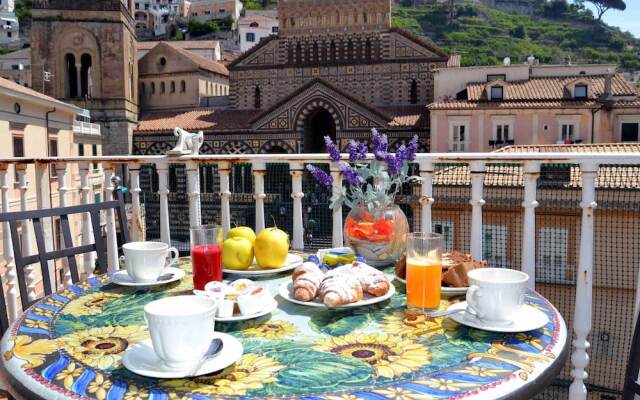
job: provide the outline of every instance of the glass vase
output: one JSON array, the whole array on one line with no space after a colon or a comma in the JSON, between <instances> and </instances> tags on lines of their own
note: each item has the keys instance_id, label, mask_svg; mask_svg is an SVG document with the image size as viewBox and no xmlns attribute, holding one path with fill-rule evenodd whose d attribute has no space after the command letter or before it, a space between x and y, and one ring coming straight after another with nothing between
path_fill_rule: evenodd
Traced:
<instances>
[{"instance_id":1,"label":"glass vase","mask_svg":"<svg viewBox=\"0 0 640 400\"><path fill-rule=\"evenodd\" d=\"M405 249L407 236L409 228L407 219L403 211L396 205L376 208L371 211L366 207L357 207L352 209L347 216L344 229L345 243L366 260L369 265L376 267L389 266L399 260Z\"/></svg>"}]
</instances>

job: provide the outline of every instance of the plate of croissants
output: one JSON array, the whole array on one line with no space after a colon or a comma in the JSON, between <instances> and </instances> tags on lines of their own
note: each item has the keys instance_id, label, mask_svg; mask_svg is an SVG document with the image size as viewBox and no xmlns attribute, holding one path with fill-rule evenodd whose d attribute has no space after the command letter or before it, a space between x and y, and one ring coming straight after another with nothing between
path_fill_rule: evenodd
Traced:
<instances>
[{"instance_id":1,"label":"plate of croissants","mask_svg":"<svg viewBox=\"0 0 640 400\"><path fill-rule=\"evenodd\" d=\"M325 273L314 262L305 262L294 270L292 281L283 283L279 288L279 295L284 299L293 303L312 307L333 309L366 306L384 301L392 297L395 292L395 287L388 276L375 268L360 262L355 262L332 269Z\"/></svg>"},{"instance_id":2,"label":"plate of croissants","mask_svg":"<svg viewBox=\"0 0 640 400\"><path fill-rule=\"evenodd\" d=\"M479 268L483 268L487 266L487 262L482 260L476 260L469 254L465 254L455 250L451 252L442 254L442 294L449 296L464 295L467 290L469 285L467 275L469 271ZM395 264L395 278L402 283L406 283L406 255L403 255L401 259Z\"/></svg>"}]
</instances>

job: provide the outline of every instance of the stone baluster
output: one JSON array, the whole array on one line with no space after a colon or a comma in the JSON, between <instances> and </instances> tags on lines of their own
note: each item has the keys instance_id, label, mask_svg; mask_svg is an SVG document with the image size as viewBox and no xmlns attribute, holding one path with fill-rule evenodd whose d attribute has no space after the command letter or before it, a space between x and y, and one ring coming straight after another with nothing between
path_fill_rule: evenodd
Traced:
<instances>
[{"instance_id":1,"label":"stone baluster","mask_svg":"<svg viewBox=\"0 0 640 400\"><path fill-rule=\"evenodd\" d=\"M56 162L55 167L57 175L58 185L58 199L59 207L66 207L67 204L66 199L66 193L71 189L66 186L67 182L67 164L63 162ZM60 259L63 267L64 275L63 279L65 288L73 283L67 257ZM59 242L61 247L67 247L62 237L60 237ZM55 232L56 235L61 235L61 232Z\"/></svg>"},{"instance_id":2,"label":"stone baluster","mask_svg":"<svg viewBox=\"0 0 640 400\"><path fill-rule=\"evenodd\" d=\"M224 237L226 237L227 233L230 229L230 198L231 194L230 189L230 162L218 162L218 172L220 176L220 183L221 213L221 221L223 232Z\"/></svg>"},{"instance_id":3,"label":"stone baluster","mask_svg":"<svg viewBox=\"0 0 640 400\"><path fill-rule=\"evenodd\" d=\"M290 165L290 172L292 179L292 192L291 196L293 200L293 233L292 248L296 250L303 250L304 246L304 233L303 220L302 199L304 196L302 184L302 180L304 167L304 163L292 162Z\"/></svg>"},{"instance_id":4,"label":"stone baluster","mask_svg":"<svg viewBox=\"0 0 640 400\"><path fill-rule=\"evenodd\" d=\"M28 189L29 185L27 173L27 164L15 164L19 186L20 194L20 207L21 211L28 211ZM21 224L21 243L23 254L24 256L34 254L32 238L33 234L32 230L32 226L29 220L24 220ZM37 278L34 265L25 266L25 275L27 290L28 300L32 301L36 299L36 290Z\"/></svg>"},{"instance_id":5,"label":"stone baluster","mask_svg":"<svg viewBox=\"0 0 640 400\"><path fill-rule=\"evenodd\" d=\"M332 210L332 247L343 247L343 227L342 204ZM332 191L334 196L340 194L342 190L342 173L339 167L339 162L332 162L330 166L330 172L333 179Z\"/></svg>"},{"instance_id":6,"label":"stone baluster","mask_svg":"<svg viewBox=\"0 0 640 400\"><path fill-rule=\"evenodd\" d=\"M524 199L522 206L524 209L523 232L522 241L521 264L522 271L528 274L530 278L528 284L529 289L535 289L536 263L536 232L535 209L539 204L536 200L537 181L540 171L540 162L528 161L524 163Z\"/></svg>"},{"instance_id":7,"label":"stone baluster","mask_svg":"<svg viewBox=\"0 0 640 400\"><path fill-rule=\"evenodd\" d=\"M421 209L421 231L426 232L432 232L432 204L434 203L433 192L433 182L434 166L431 161L423 160L419 161L420 175L422 179L421 186L421 195L420 199Z\"/></svg>"},{"instance_id":8,"label":"stone baluster","mask_svg":"<svg viewBox=\"0 0 640 400\"><path fill-rule=\"evenodd\" d=\"M160 203L160 240L170 246L170 229L168 197L169 192L168 177L169 163L162 161L157 163L157 168L159 188L158 192Z\"/></svg>"},{"instance_id":9,"label":"stone baluster","mask_svg":"<svg viewBox=\"0 0 640 400\"><path fill-rule=\"evenodd\" d=\"M141 212L140 193L141 193L140 182L140 164L137 163L129 165L130 181L130 189L132 204L132 218L133 218L131 230L131 241L141 241L145 239L145 230L143 224Z\"/></svg>"},{"instance_id":10,"label":"stone baluster","mask_svg":"<svg viewBox=\"0 0 640 400\"><path fill-rule=\"evenodd\" d=\"M36 162L35 166L36 170L36 181L33 183L36 188L37 209L47 209L52 207L50 193L50 173L49 164ZM46 251L49 252L53 250L53 238L51 218L44 218L41 222L45 246ZM54 261L51 259L48 263L48 277L43 276L42 279L49 279L50 286L54 291L56 288L56 274Z\"/></svg>"},{"instance_id":11,"label":"stone baluster","mask_svg":"<svg viewBox=\"0 0 640 400\"><path fill-rule=\"evenodd\" d=\"M81 190L81 201L84 206L92 203L92 189L89 180L89 175L92 170L92 165L88 162L79 162L79 170ZM91 217L89 213L83 213L82 218L82 245L89 245L95 242L94 241ZM90 252L83 255L83 262L84 272L87 277L92 277L95 268L96 252Z\"/></svg>"},{"instance_id":12,"label":"stone baluster","mask_svg":"<svg viewBox=\"0 0 640 400\"><path fill-rule=\"evenodd\" d=\"M188 188L187 188L189 203L189 216L190 226L197 226L201 224L201 210L200 187L199 165L196 161L191 161L186 164L187 184Z\"/></svg>"},{"instance_id":13,"label":"stone baluster","mask_svg":"<svg viewBox=\"0 0 640 400\"><path fill-rule=\"evenodd\" d=\"M256 234L262 231L265 227L264 202L266 195L264 192L264 180L266 173L266 164L261 161L252 161L252 170L254 181L254 195L253 197L255 201L255 230Z\"/></svg>"},{"instance_id":14,"label":"stone baluster","mask_svg":"<svg viewBox=\"0 0 640 400\"><path fill-rule=\"evenodd\" d=\"M595 182L598 168L598 164L594 162L583 162L580 166L582 178L582 200L580 204L582 212L579 256L578 263L578 270L576 274L576 297L573 324L575 336L573 343L574 349L571 358L573 368L571 374L574 379L570 386L569 393L569 400L587 400L587 390L584 382L588 376L586 369L589 363L589 357L587 350L590 346L587 338L592 327L592 296L593 274L594 220L594 211L597 206L595 199Z\"/></svg>"},{"instance_id":15,"label":"stone baluster","mask_svg":"<svg viewBox=\"0 0 640 400\"><path fill-rule=\"evenodd\" d=\"M7 302L8 316L10 321L15 320L19 314L18 302L17 275L12 244L12 239L8 222L4 222L2 226L2 235L4 259L6 263L6 272L4 281L7 281ZM7 177L8 173L8 164L0 164L0 193L1 209L3 213L10 211L9 198L9 185ZM1 286L0 290L4 290Z\"/></svg>"},{"instance_id":16,"label":"stone baluster","mask_svg":"<svg viewBox=\"0 0 640 400\"><path fill-rule=\"evenodd\" d=\"M119 265L117 243L115 219L115 214L114 209L111 208L106 210L106 230L108 271L114 271L119 269ZM114 198L113 193L120 180L119 178L115 176L115 169L113 163L104 163L103 167L105 175L105 201L110 201Z\"/></svg>"},{"instance_id":17,"label":"stone baluster","mask_svg":"<svg viewBox=\"0 0 640 400\"><path fill-rule=\"evenodd\" d=\"M482 227L483 223L482 212L482 208L485 203L483 196L483 185L485 173L485 166L483 162L474 161L469 164L471 179L471 199L470 203L472 206L472 219L470 243L471 243L471 255L477 259L482 259L483 242Z\"/></svg>"}]
</instances>

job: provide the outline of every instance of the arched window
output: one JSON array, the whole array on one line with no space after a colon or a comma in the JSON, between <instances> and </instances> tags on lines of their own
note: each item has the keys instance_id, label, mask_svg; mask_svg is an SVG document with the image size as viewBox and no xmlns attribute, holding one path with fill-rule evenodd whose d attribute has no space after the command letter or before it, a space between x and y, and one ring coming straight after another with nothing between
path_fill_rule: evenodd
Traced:
<instances>
[{"instance_id":1,"label":"arched window","mask_svg":"<svg viewBox=\"0 0 640 400\"><path fill-rule=\"evenodd\" d=\"M337 51L336 44L334 40L332 40L330 44L330 60L332 61L336 61L337 55Z\"/></svg>"},{"instance_id":2,"label":"arched window","mask_svg":"<svg viewBox=\"0 0 640 400\"><path fill-rule=\"evenodd\" d=\"M418 89L416 79L412 80L410 90L410 103L413 104L417 104L418 100Z\"/></svg>"},{"instance_id":3,"label":"arched window","mask_svg":"<svg viewBox=\"0 0 640 400\"><path fill-rule=\"evenodd\" d=\"M161 82L160 85L160 93L163 94L164 94L166 90L165 83L166 82Z\"/></svg>"},{"instance_id":4,"label":"arched window","mask_svg":"<svg viewBox=\"0 0 640 400\"><path fill-rule=\"evenodd\" d=\"M254 92L254 108L256 109L260 109L261 107L261 95L259 86L256 86Z\"/></svg>"},{"instance_id":5,"label":"arched window","mask_svg":"<svg viewBox=\"0 0 640 400\"><path fill-rule=\"evenodd\" d=\"M146 91L145 84L144 82L141 82L140 87L140 92L142 96L144 96Z\"/></svg>"},{"instance_id":6,"label":"arched window","mask_svg":"<svg viewBox=\"0 0 640 400\"><path fill-rule=\"evenodd\" d=\"M183 79L181 82L181 92L186 92L186 83Z\"/></svg>"},{"instance_id":7,"label":"arched window","mask_svg":"<svg viewBox=\"0 0 640 400\"><path fill-rule=\"evenodd\" d=\"M173 81L171 81L170 86L170 91L171 93L175 93L176 89L175 82Z\"/></svg>"},{"instance_id":8,"label":"arched window","mask_svg":"<svg viewBox=\"0 0 640 400\"><path fill-rule=\"evenodd\" d=\"M354 52L354 45L352 39L349 39L347 45L347 53L346 58L350 60L352 60L356 58Z\"/></svg>"},{"instance_id":9,"label":"arched window","mask_svg":"<svg viewBox=\"0 0 640 400\"><path fill-rule=\"evenodd\" d=\"M156 90L156 87L155 82L152 82L151 85L151 93L152 95L155 94Z\"/></svg>"},{"instance_id":10,"label":"arched window","mask_svg":"<svg viewBox=\"0 0 640 400\"><path fill-rule=\"evenodd\" d=\"M300 42L297 42L296 47L296 63L299 64L302 62L302 47Z\"/></svg>"},{"instance_id":11,"label":"arched window","mask_svg":"<svg viewBox=\"0 0 640 400\"><path fill-rule=\"evenodd\" d=\"M92 89L93 83L91 77L92 59L89 54L86 53L81 56L81 97L91 97L92 93Z\"/></svg>"},{"instance_id":12,"label":"arched window","mask_svg":"<svg viewBox=\"0 0 640 400\"><path fill-rule=\"evenodd\" d=\"M69 53L65 57L65 66L66 70L65 77L65 97L70 98L74 98L78 96L78 78L77 71L75 63L75 56Z\"/></svg>"},{"instance_id":13,"label":"arched window","mask_svg":"<svg viewBox=\"0 0 640 400\"><path fill-rule=\"evenodd\" d=\"M294 49L292 43L289 43L288 46L287 50L288 54L288 62L289 64L293 64L294 60Z\"/></svg>"},{"instance_id":14,"label":"arched window","mask_svg":"<svg viewBox=\"0 0 640 400\"><path fill-rule=\"evenodd\" d=\"M372 56L372 49L371 40L368 38L367 37L365 44L365 59L367 60L371 60Z\"/></svg>"},{"instance_id":15,"label":"arched window","mask_svg":"<svg viewBox=\"0 0 640 400\"><path fill-rule=\"evenodd\" d=\"M315 61L320 61L319 47L317 42L314 42L313 45L313 50L312 59Z\"/></svg>"}]
</instances>

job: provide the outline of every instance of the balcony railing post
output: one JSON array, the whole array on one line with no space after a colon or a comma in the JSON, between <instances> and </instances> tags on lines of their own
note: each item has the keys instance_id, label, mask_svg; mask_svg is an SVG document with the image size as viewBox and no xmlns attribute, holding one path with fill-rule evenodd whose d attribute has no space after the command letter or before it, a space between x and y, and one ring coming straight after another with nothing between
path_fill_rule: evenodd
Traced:
<instances>
[{"instance_id":1,"label":"balcony railing post","mask_svg":"<svg viewBox=\"0 0 640 400\"><path fill-rule=\"evenodd\" d=\"M292 248L296 250L303 250L304 246L304 232L303 223L302 200L304 196L302 185L302 182L304 163L290 163L290 172L292 179L292 192L291 196L293 200L293 233Z\"/></svg>"},{"instance_id":2,"label":"balcony railing post","mask_svg":"<svg viewBox=\"0 0 640 400\"><path fill-rule=\"evenodd\" d=\"M2 228L3 252L6 265L7 297L8 316L10 321L15 320L19 314L18 307L17 274L14 255L12 245L12 239L8 222L4 222ZM1 209L3 213L10 211L9 202L9 185L7 181L8 169L8 164L0 164L0 193ZM0 291L4 289L0 285ZM13 239L18 240L18 238Z\"/></svg>"},{"instance_id":3,"label":"balcony railing post","mask_svg":"<svg viewBox=\"0 0 640 400\"><path fill-rule=\"evenodd\" d=\"M91 187L89 181L89 174L92 169L90 162L80 162L79 165L81 200L82 204L86 205L91 203ZM90 213L82 213L82 245L88 245L94 242ZM83 263L85 275L92 278L95 267L95 262L96 256L95 252L84 253Z\"/></svg>"},{"instance_id":4,"label":"balcony railing post","mask_svg":"<svg viewBox=\"0 0 640 400\"><path fill-rule=\"evenodd\" d=\"M168 175L169 165L165 160L157 163L157 167L159 188L158 192L159 196L160 210L160 237L161 241L171 246L170 239L170 235L168 195L170 193L168 183Z\"/></svg>"},{"instance_id":5,"label":"balcony railing post","mask_svg":"<svg viewBox=\"0 0 640 400\"><path fill-rule=\"evenodd\" d=\"M119 269L119 265L116 234L115 219L115 214L113 209L106 209L106 227L107 251L108 271L114 271ZM105 172L105 201L110 201L114 198L113 193L115 189L114 183L115 177L115 166L111 163L105 163L103 168Z\"/></svg>"},{"instance_id":6,"label":"balcony railing post","mask_svg":"<svg viewBox=\"0 0 640 400\"><path fill-rule=\"evenodd\" d=\"M21 211L28 211L28 191L29 183L27 177L27 164L15 164L19 186L20 194L20 207ZM21 240L22 250L26 256L33 254L32 232L32 228L31 224L28 220L24 220L21 224ZM31 301L35 300L36 296L36 289L37 278L35 274L35 269L33 265L30 265L25 268L26 274L26 280L28 299Z\"/></svg>"},{"instance_id":7,"label":"balcony railing post","mask_svg":"<svg viewBox=\"0 0 640 400\"><path fill-rule=\"evenodd\" d=\"M587 390L584 382L588 376L586 369L589 363L589 357L587 350L590 345L587 339L592 326L592 293L593 277L594 211L597 206L595 199L595 181L597 176L598 164L594 162L585 162L580 165L582 180L582 200L580 204L582 211L580 245L580 250L578 264L578 270L576 274L576 297L573 324L575 335L573 342L574 349L571 359L573 367L571 374L574 379L570 386L569 395L569 400L585 400L587 396Z\"/></svg>"},{"instance_id":8,"label":"balcony railing post","mask_svg":"<svg viewBox=\"0 0 640 400\"><path fill-rule=\"evenodd\" d=\"M254 195L253 197L255 201L255 230L256 234L265 228L264 201L266 196L264 192L264 180L266 172L266 165L263 161L253 161L252 162L252 171L254 179Z\"/></svg>"},{"instance_id":9,"label":"balcony railing post","mask_svg":"<svg viewBox=\"0 0 640 400\"><path fill-rule=\"evenodd\" d=\"M434 166L432 162L427 160L419 160L420 176L422 178L421 187L421 195L420 199L421 209L421 226L420 231L427 232L432 232L432 204L434 203L433 192L433 182Z\"/></svg>"},{"instance_id":10,"label":"balcony railing post","mask_svg":"<svg viewBox=\"0 0 640 400\"><path fill-rule=\"evenodd\" d=\"M55 167L58 179L58 189L59 207L64 207L67 205L66 200L66 194L70 189L66 186L67 180L67 164L64 162L56 162ZM61 260L64 272L64 285L67 286L71 285L73 283L67 259L65 257ZM67 247L63 239L59 237L59 242L62 247ZM60 234L58 231L56 234Z\"/></svg>"},{"instance_id":11,"label":"balcony railing post","mask_svg":"<svg viewBox=\"0 0 640 400\"><path fill-rule=\"evenodd\" d=\"M471 194L472 216L471 235L470 239L471 255L477 259L482 259L483 246L482 229L483 223L482 208L485 203L483 196L483 185L485 174L485 167L484 162L474 161L469 164L471 177Z\"/></svg>"},{"instance_id":12,"label":"balcony railing post","mask_svg":"<svg viewBox=\"0 0 640 400\"><path fill-rule=\"evenodd\" d=\"M218 172L220 175L220 183L221 213L221 221L223 232L224 237L226 237L227 233L230 229L230 198L231 194L230 189L230 166L229 162L218 162Z\"/></svg>"},{"instance_id":13,"label":"balcony railing post","mask_svg":"<svg viewBox=\"0 0 640 400\"><path fill-rule=\"evenodd\" d=\"M140 192L141 194L140 181L140 163L129 164L130 184L130 190L132 202L132 218L133 218L131 230L131 237L133 241L137 241L144 240L145 236L145 230L143 224L141 213Z\"/></svg>"},{"instance_id":14,"label":"balcony railing post","mask_svg":"<svg viewBox=\"0 0 640 400\"><path fill-rule=\"evenodd\" d=\"M342 206L340 205L332 210L332 243L333 247L343 247L343 225ZM330 171L333 181L332 191L334 196L341 193L342 189L342 173L339 167L339 162L332 162L330 166Z\"/></svg>"},{"instance_id":15,"label":"balcony railing post","mask_svg":"<svg viewBox=\"0 0 640 400\"><path fill-rule=\"evenodd\" d=\"M35 166L36 170L36 182L35 182L37 201L37 209L47 209L52 207L50 193L50 173L49 164L36 162ZM52 224L50 218L46 218L42 220L42 228L46 251L53 251L53 241ZM55 266L52 259L48 263L49 277L42 277L43 279L49 279L52 288L56 288L56 275Z\"/></svg>"},{"instance_id":16,"label":"balcony railing post","mask_svg":"<svg viewBox=\"0 0 640 400\"><path fill-rule=\"evenodd\" d=\"M522 206L524 209L523 234L522 244L521 263L522 271L528 274L530 277L528 284L529 289L535 289L536 259L535 248L536 250L536 238L535 209L539 204L536 200L537 181L540 171L540 162L524 162L524 199Z\"/></svg>"},{"instance_id":17,"label":"balcony railing post","mask_svg":"<svg viewBox=\"0 0 640 400\"><path fill-rule=\"evenodd\" d=\"M199 181L200 181L199 174L199 164L193 161L187 162L186 169L188 190L189 208L189 216L190 226L196 226L201 224L201 205Z\"/></svg>"}]
</instances>

